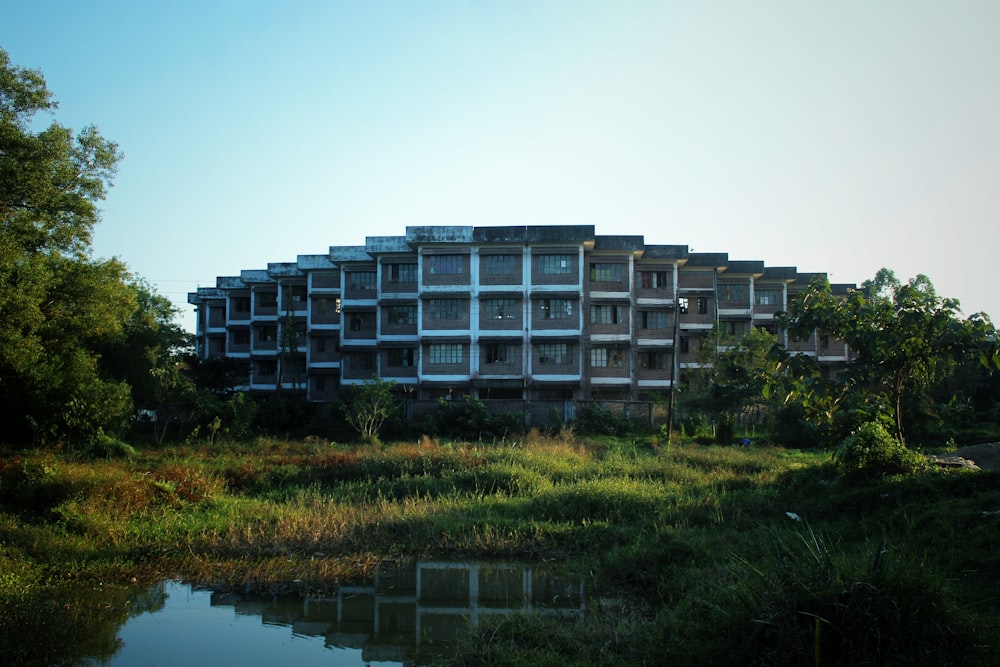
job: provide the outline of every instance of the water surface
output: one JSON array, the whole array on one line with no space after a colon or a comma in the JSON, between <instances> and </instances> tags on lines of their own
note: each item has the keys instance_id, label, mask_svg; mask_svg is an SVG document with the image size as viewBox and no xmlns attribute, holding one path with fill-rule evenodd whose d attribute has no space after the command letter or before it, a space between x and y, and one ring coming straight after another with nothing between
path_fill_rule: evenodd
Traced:
<instances>
[{"instance_id":1,"label":"water surface","mask_svg":"<svg viewBox=\"0 0 1000 667\"><path fill-rule=\"evenodd\" d=\"M267 596L200 589L178 581L165 581L132 599L130 616L118 632L113 655L88 659L79 665L124 667L222 665L281 665L370 666L408 665L421 662L421 658L442 653L467 630L492 617L515 613L537 613L582 616L584 609L583 583L542 573L523 565L430 561L384 563L375 580L366 586L342 586L335 595L323 599L299 595Z\"/></svg>"}]
</instances>

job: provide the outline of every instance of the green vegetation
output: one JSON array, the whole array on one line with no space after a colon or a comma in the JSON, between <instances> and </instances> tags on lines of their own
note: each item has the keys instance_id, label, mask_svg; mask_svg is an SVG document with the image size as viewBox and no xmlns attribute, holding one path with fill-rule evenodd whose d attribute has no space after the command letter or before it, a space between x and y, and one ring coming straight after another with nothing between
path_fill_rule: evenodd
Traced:
<instances>
[{"instance_id":1,"label":"green vegetation","mask_svg":"<svg viewBox=\"0 0 1000 667\"><path fill-rule=\"evenodd\" d=\"M981 664L1000 610L1000 560L994 547L1000 496L996 473L942 472L928 468L909 476L841 477L829 454L769 447L731 447L678 444L657 455L646 440L579 441L535 435L491 446L422 442L371 447L262 440L246 445L228 441L132 450L109 443L97 459L40 451L6 455L0 467L0 652L30 662L24 648L53 647L41 665L109 647L122 617L82 605L82 591L101 586L123 597L132 586L168 576L243 588L327 591L342 583L361 581L383 556L485 557L548 562L584 576L595 600L585 621L511 619L484 628L458 650L457 664L686 664L815 664L889 664L930 660L937 664Z\"/></svg>"},{"instance_id":2,"label":"green vegetation","mask_svg":"<svg viewBox=\"0 0 1000 667\"><path fill-rule=\"evenodd\" d=\"M297 392L278 392L264 400L231 391L247 369L234 360L194 361L172 305L117 260L92 259L89 246L98 211L122 154L92 126L75 133L56 123L36 132L37 116L56 109L41 73L14 66L0 49L0 417L10 449L0 454L0 653L8 664L68 664L84 655L109 656L128 601L143 585L172 575L221 586L319 592L366 578L380 558L397 555L542 560L585 576L594 599L583 622L506 618L456 647L456 664L645 664L720 665L989 664L1000 611L1000 558L995 547L1000 495L996 472L945 472L929 467L912 445L995 439L1000 412L1000 355L996 330L984 314L961 318L955 300L939 298L924 275L902 284L886 269L852 294L835 296L826 281L816 281L776 321L793 337L827 336L846 343L856 356L842 373L831 373L812 356L788 354L771 334L753 331L736 340L707 336L701 366L674 397L685 440L642 434L629 419L595 403L581 407L576 421L548 434L519 432L520 416L495 415L477 398L441 402L437 413L418 425L399 420L391 384L377 379L344 392L338 405L312 406ZM692 443L732 443L740 427L754 434L754 447L705 446ZM298 350L295 327L285 328L282 355ZM102 605L90 602L94 589L104 591ZM360 436L365 445L331 444ZM312 437L289 443L289 433ZM156 606L154 595L137 606Z\"/></svg>"},{"instance_id":3,"label":"green vegetation","mask_svg":"<svg viewBox=\"0 0 1000 667\"><path fill-rule=\"evenodd\" d=\"M903 443L892 436L883 425L877 422L869 422L859 427L857 431L845 438L834 454L840 473L845 477L857 477L903 475L914 473L926 465L926 460L922 455L906 448Z\"/></svg>"},{"instance_id":4,"label":"green vegetation","mask_svg":"<svg viewBox=\"0 0 1000 667\"><path fill-rule=\"evenodd\" d=\"M775 357L781 361L775 380L768 388L786 403L798 401L815 424L826 429L835 441L855 430L862 423L887 418L893 423L894 435L900 442L926 440L955 428L961 412L992 412L996 418L997 393L996 373L1000 366L1000 346L994 326L984 312L961 318L958 300L939 297L929 279L920 274L903 285L890 270L882 268L875 277L844 296L834 295L826 278L816 280L790 304L781 321L791 337L806 340L817 334L849 345L853 358L842 375L825 376L813 358L775 350Z\"/></svg>"},{"instance_id":5,"label":"green vegetation","mask_svg":"<svg viewBox=\"0 0 1000 667\"><path fill-rule=\"evenodd\" d=\"M0 48L0 418L9 441L46 443L84 442L102 432L120 436L131 422L135 407L150 407L170 370L174 347L184 344L185 336L172 321L176 309L116 259L93 259L90 254L91 234L100 217L97 205L105 196L122 156L116 144L103 138L95 126L86 127L77 133L55 122L36 132L37 117L52 112L57 106L40 72L11 65L7 53Z\"/></svg>"}]
</instances>

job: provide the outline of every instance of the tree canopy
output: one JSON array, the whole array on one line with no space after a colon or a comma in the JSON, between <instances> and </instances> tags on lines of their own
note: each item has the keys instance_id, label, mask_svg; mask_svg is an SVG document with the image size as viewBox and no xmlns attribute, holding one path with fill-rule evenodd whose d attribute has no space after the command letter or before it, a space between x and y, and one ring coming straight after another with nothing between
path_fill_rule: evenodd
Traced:
<instances>
[{"instance_id":1,"label":"tree canopy","mask_svg":"<svg viewBox=\"0 0 1000 667\"><path fill-rule=\"evenodd\" d=\"M686 411L714 421L717 427L716 436L721 442L732 439L734 426L738 418L767 402L765 388L777 363L772 357L771 350L777 343L776 336L755 327L737 340L717 329L701 339L699 346L699 367L687 369L682 392L682 408Z\"/></svg>"},{"instance_id":2,"label":"tree canopy","mask_svg":"<svg viewBox=\"0 0 1000 667\"><path fill-rule=\"evenodd\" d=\"M123 429L133 411L133 397L149 393L150 370L183 333L172 323L174 308L147 285L134 277L120 260L91 258L92 233L101 216L97 204L105 198L122 156L115 142L105 139L93 125L76 133L54 121L37 132L40 114L53 114L58 107L40 72L12 65L7 53L0 48L0 411L5 423L5 437L15 441L65 441Z\"/></svg>"},{"instance_id":3,"label":"tree canopy","mask_svg":"<svg viewBox=\"0 0 1000 667\"><path fill-rule=\"evenodd\" d=\"M822 378L817 364L798 355L785 354L779 377L790 380L790 395L807 402L816 414L822 413L832 419L834 410L847 408L865 420L889 417L898 437L904 442L908 424L925 403L922 399L964 365L976 362L991 373L1000 367L995 330L986 315L978 313L963 319L957 300L939 297L929 279L922 274L902 284L889 269L881 269L876 276L845 296L834 295L826 279L816 279L791 304L782 321L790 336L805 340L816 333L844 341L853 355L842 377Z\"/></svg>"}]
</instances>

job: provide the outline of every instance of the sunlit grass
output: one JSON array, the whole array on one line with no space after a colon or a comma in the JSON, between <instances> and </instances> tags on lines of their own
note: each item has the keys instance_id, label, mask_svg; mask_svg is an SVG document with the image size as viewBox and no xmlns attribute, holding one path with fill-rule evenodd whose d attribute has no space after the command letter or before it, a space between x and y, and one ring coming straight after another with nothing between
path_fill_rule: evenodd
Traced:
<instances>
[{"instance_id":1,"label":"sunlit grass","mask_svg":"<svg viewBox=\"0 0 1000 667\"><path fill-rule=\"evenodd\" d=\"M778 448L681 445L655 449L641 442L584 442L536 434L490 445L438 442L430 438L378 448L278 440L144 449L132 458L89 461L39 451L13 455L0 460L0 603L10 602L12 609L37 610L40 598L66 598L68 582L107 580L119 584L174 575L202 582L270 590L330 591L340 583L364 580L383 557L415 556L541 560L589 574L593 591L627 595L648 612L626 615L632 641L666 641L663 632L677 632L673 646L686 646L679 636L718 620L690 601L720 606L735 593L761 597L767 587L739 588L732 563L748 563L774 578L785 565L765 548L781 531L799 527L785 513L801 514L839 550L843 571L855 572L883 537L919 555L921 567L953 574L943 585L961 590L969 605L997 606L980 600L1000 592L1000 560L995 554L995 534L1000 498L994 476L933 473L861 486L838 482L828 454ZM606 628L589 627L583 635L607 642ZM684 608L694 616L680 623L671 610ZM609 654L627 660L641 654L617 649Z\"/></svg>"}]
</instances>

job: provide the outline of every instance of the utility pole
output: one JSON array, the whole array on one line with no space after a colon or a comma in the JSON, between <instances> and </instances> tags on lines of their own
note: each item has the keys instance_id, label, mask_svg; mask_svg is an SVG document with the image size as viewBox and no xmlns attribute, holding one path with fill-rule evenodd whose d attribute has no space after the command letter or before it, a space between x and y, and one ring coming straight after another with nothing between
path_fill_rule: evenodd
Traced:
<instances>
[{"instance_id":1,"label":"utility pole","mask_svg":"<svg viewBox=\"0 0 1000 667\"><path fill-rule=\"evenodd\" d=\"M679 362L677 353L677 349L679 344L679 322L681 311L681 305L682 297L675 297L674 310L673 344L672 348L671 377L671 385L668 400L668 446L671 442L674 422L675 396L677 389L677 381L679 373Z\"/></svg>"}]
</instances>

